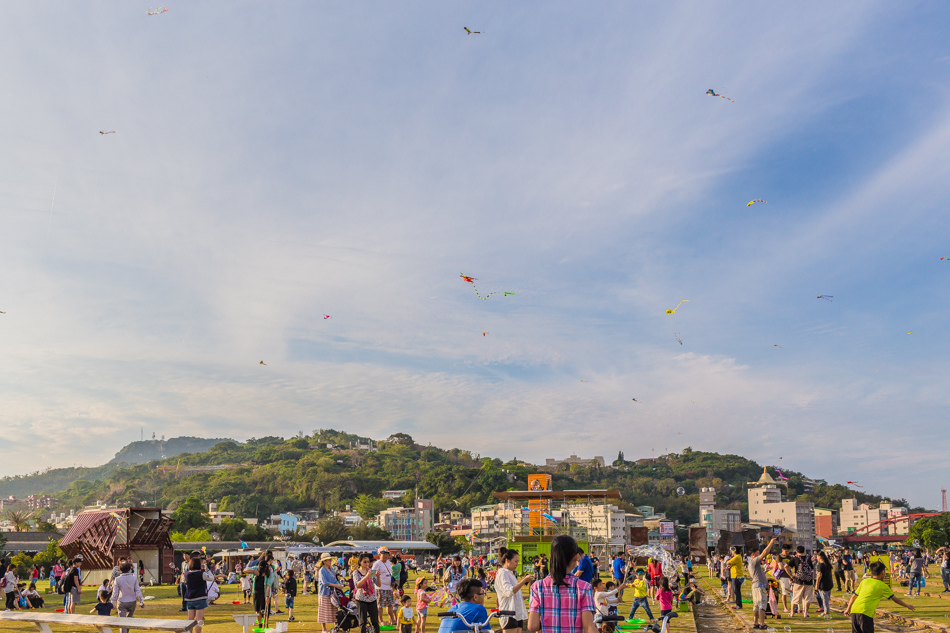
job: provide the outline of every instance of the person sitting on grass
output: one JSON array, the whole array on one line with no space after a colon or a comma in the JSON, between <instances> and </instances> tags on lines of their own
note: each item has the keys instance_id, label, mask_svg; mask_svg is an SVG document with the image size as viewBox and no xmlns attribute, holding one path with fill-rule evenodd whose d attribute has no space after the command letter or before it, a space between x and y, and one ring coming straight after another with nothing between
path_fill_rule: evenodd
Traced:
<instances>
[{"instance_id":1,"label":"person sitting on grass","mask_svg":"<svg viewBox=\"0 0 950 633\"><path fill-rule=\"evenodd\" d=\"M94 613L101 616L110 616L114 607L113 603L109 602L109 594L100 592L98 595L98 602L90 612L90 614Z\"/></svg>"},{"instance_id":2,"label":"person sitting on grass","mask_svg":"<svg viewBox=\"0 0 950 633\"><path fill-rule=\"evenodd\" d=\"M874 633L874 616L875 610L882 599L890 599L902 606L911 610L916 608L895 596L890 586L884 583L883 579L888 568L882 561L875 561L867 567L871 577L863 579L858 586L854 596L852 595L843 613L851 618L852 633Z\"/></svg>"}]
</instances>

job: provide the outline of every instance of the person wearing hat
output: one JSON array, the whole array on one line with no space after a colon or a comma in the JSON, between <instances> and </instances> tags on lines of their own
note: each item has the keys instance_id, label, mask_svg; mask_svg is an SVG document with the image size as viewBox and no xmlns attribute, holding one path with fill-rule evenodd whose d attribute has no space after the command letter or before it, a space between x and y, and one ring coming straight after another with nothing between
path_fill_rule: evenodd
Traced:
<instances>
[{"instance_id":1,"label":"person wearing hat","mask_svg":"<svg viewBox=\"0 0 950 633\"><path fill-rule=\"evenodd\" d=\"M385 610L389 617L389 625L396 626L396 604L393 592L393 585L392 566L389 561L391 555L389 549L384 546L379 548L378 552L380 557L372 566L372 571L375 572L378 580L378 606L380 614Z\"/></svg>"},{"instance_id":2,"label":"person wearing hat","mask_svg":"<svg viewBox=\"0 0 950 633\"><path fill-rule=\"evenodd\" d=\"M318 561L318 609L317 622L321 624L322 630L326 633L328 624L336 626L336 611L331 600L334 588L341 590L345 589L343 585L339 583L337 578L330 568L333 561L332 555L328 553L322 553Z\"/></svg>"}]
</instances>

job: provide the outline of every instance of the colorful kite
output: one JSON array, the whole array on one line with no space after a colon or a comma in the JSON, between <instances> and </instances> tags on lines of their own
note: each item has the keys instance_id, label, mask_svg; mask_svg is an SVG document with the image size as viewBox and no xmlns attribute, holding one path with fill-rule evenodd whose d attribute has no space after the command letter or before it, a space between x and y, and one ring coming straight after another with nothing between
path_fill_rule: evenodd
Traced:
<instances>
[{"instance_id":1,"label":"colorful kite","mask_svg":"<svg viewBox=\"0 0 950 633\"><path fill-rule=\"evenodd\" d=\"M773 347L779 348L783 348L783 346L777 344L773 344Z\"/></svg>"},{"instance_id":2,"label":"colorful kite","mask_svg":"<svg viewBox=\"0 0 950 633\"><path fill-rule=\"evenodd\" d=\"M0 311L0 314L6 314L6 312L4 311Z\"/></svg>"},{"instance_id":3,"label":"colorful kite","mask_svg":"<svg viewBox=\"0 0 950 633\"><path fill-rule=\"evenodd\" d=\"M674 337L677 342L682 346L683 344L682 340L679 334L678 333L674 333Z\"/></svg>"},{"instance_id":4,"label":"colorful kite","mask_svg":"<svg viewBox=\"0 0 950 633\"><path fill-rule=\"evenodd\" d=\"M332 318L331 315L325 314L323 316L324 320L326 320Z\"/></svg>"},{"instance_id":5,"label":"colorful kite","mask_svg":"<svg viewBox=\"0 0 950 633\"><path fill-rule=\"evenodd\" d=\"M830 302L833 302L833 296L831 295L818 295L817 298L820 299L824 299Z\"/></svg>"},{"instance_id":6,"label":"colorful kite","mask_svg":"<svg viewBox=\"0 0 950 633\"><path fill-rule=\"evenodd\" d=\"M467 33L468 35L475 34L481 34L481 32L479 31L472 31L466 27L463 27L463 28Z\"/></svg>"},{"instance_id":7,"label":"colorful kite","mask_svg":"<svg viewBox=\"0 0 950 633\"><path fill-rule=\"evenodd\" d=\"M946 257L940 257L940 260L945 260L948 258Z\"/></svg>"},{"instance_id":8,"label":"colorful kite","mask_svg":"<svg viewBox=\"0 0 950 633\"><path fill-rule=\"evenodd\" d=\"M675 314L676 310L680 307L683 302L689 302L689 300L681 300L679 304L675 308L666 310L666 314L669 315Z\"/></svg>"},{"instance_id":9,"label":"colorful kite","mask_svg":"<svg viewBox=\"0 0 950 633\"><path fill-rule=\"evenodd\" d=\"M912 331L908 331L907 334L912 335L917 335L917 333L913 333Z\"/></svg>"},{"instance_id":10,"label":"colorful kite","mask_svg":"<svg viewBox=\"0 0 950 633\"><path fill-rule=\"evenodd\" d=\"M734 103L734 100L717 93L712 89L708 89L706 93L708 95L722 98Z\"/></svg>"},{"instance_id":11,"label":"colorful kite","mask_svg":"<svg viewBox=\"0 0 950 633\"><path fill-rule=\"evenodd\" d=\"M788 481L789 479L783 475L781 471L778 469L776 469L776 471L780 480Z\"/></svg>"},{"instance_id":12,"label":"colorful kite","mask_svg":"<svg viewBox=\"0 0 950 633\"><path fill-rule=\"evenodd\" d=\"M489 332L485 331L483 331L483 337L486 337Z\"/></svg>"},{"instance_id":13,"label":"colorful kite","mask_svg":"<svg viewBox=\"0 0 950 633\"><path fill-rule=\"evenodd\" d=\"M486 300L494 294L503 294L503 296L515 295L517 293L511 292L504 292L494 291L488 294L484 297L480 295L475 286L473 282L478 279L473 277L460 274L460 277L465 281L472 284L477 296L482 300Z\"/></svg>"},{"instance_id":14,"label":"colorful kite","mask_svg":"<svg viewBox=\"0 0 950 633\"><path fill-rule=\"evenodd\" d=\"M862 488L865 487L861 485L857 482L852 481L848 481L845 483L858 487Z\"/></svg>"},{"instance_id":15,"label":"colorful kite","mask_svg":"<svg viewBox=\"0 0 950 633\"><path fill-rule=\"evenodd\" d=\"M242 539L241 544L241 549L248 549L248 545Z\"/></svg>"},{"instance_id":16,"label":"colorful kite","mask_svg":"<svg viewBox=\"0 0 950 633\"><path fill-rule=\"evenodd\" d=\"M170 10L166 7L160 7L157 9L149 9L147 12L147 16L152 16L159 15Z\"/></svg>"},{"instance_id":17,"label":"colorful kite","mask_svg":"<svg viewBox=\"0 0 950 633\"><path fill-rule=\"evenodd\" d=\"M767 201L766 201L762 199L755 199L747 203L747 207L751 206L755 203L762 203L767 204Z\"/></svg>"},{"instance_id":18,"label":"colorful kite","mask_svg":"<svg viewBox=\"0 0 950 633\"><path fill-rule=\"evenodd\" d=\"M104 135L117 133L113 130L111 131L99 131L100 135Z\"/></svg>"},{"instance_id":19,"label":"colorful kite","mask_svg":"<svg viewBox=\"0 0 950 633\"><path fill-rule=\"evenodd\" d=\"M558 523L558 520L550 514L542 513L542 515L541 516L556 524Z\"/></svg>"},{"instance_id":20,"label":"colorful kite","mask_svg":"<svg viewBox=\"0 0 950 633\"><path fill-rule=\"evenodd\" d=\"M266 366L266 362L265 364L263 360L258 364Z\"/></svg>"}]
</instances>

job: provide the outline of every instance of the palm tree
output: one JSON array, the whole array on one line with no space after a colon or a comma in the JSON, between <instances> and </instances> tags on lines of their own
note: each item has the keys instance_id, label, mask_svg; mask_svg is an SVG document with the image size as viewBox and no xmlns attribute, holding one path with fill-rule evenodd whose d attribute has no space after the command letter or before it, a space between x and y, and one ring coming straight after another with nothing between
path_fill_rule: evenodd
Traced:
<instances>
[{"instance_id":1,"label":"palm tree","mask_svg":"<svg viewBox=\"0 0 950 633\"><path fill-rule=\"evenodd\" d=\"M15 532L20 532L25 529L29 529L31 521L33 517L31 512L23 510L7 510L3 517L10 522Z\"/></svg>"}]
</instances>

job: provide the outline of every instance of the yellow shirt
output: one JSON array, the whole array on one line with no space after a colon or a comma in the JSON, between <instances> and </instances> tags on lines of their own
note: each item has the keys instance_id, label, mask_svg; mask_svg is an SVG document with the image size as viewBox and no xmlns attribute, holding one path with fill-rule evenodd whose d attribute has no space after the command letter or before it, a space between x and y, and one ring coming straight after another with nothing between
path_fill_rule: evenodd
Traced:
<instances>
[{"instance_id":1,"label":"yellow shirt","mask_svg":"<svg viewBox=\"0 0 950 633\"><path fill-rule=\"evenodd\" d=\"M647 596L647 584L645 580L639 578L633 581L633 594L634 598L643 598Z\"/></svg>"},{"instance_id":2,"label":"yellow shirt","mask_svg":"<svg viewBox=\"0 0 950 633\"><path fill-rule=\"evenodd\" d=\"M861 581L856 591L857 596L850 609L851 613L860 613L872 618L874 617L874 612L881 600L889 598L893 596L893 592L890 586L879 580L872 578L866 578Z\"/></svg>"},{"instance_id":3,"label":"yellow shirt","mask_svg":"<svg viewBox=\"0 0 950 633\"><path fill-rule=\"evenodd\" d=\"M402 607L398 609L399 617L399 623L402 625L406 625L413 624L413 611L412 607Z\"/></svg>"},{"instance_id":4,"label":"yellow shirt","mask_svg":"<svg viewBox=\"0 0 950 633\"><path fill-rule=\"evenodd\" d=\"M741 555L737 554L728 561L728 565L730 566L730 578L740 578L744 577L742 559Z\"/></svg>"}]
</instances>

